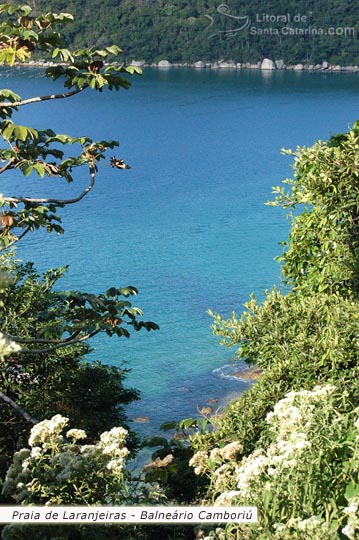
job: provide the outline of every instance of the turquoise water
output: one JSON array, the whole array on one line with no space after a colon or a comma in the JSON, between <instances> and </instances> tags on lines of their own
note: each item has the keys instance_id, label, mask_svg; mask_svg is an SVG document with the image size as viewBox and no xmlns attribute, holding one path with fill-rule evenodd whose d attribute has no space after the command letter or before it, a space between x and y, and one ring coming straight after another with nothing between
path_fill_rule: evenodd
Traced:
<instances>
[{"instance_id":1,"label":"turquoise water","mask_svg":"<svg viewBox=\"0 0 359 540\"><path fill-rule=\"evenodd\" d=\"M100 291L112 286L136 285L141 291L135 303L144 310L145 318L159 323L160 332L134 334L129 340L101 337L93 341L93 357L118 366L124 361L131 370L127 383L141 390L142 400L129 408L131 417L148 416L151 421L140 425L143 433L153 433L163 421L196 415L209 398L218 400L217 407L249 386L230 377L233 351L220 346L211 334L208 308L226 315L240 309L253 290L260 298L263 290L280 282L279 266L272 259L281 252L278 242L287 236L288 224L282 211L263 205L271 196L271 187L291 175L291 159L281 155L280 148L313 143L318 138L327 139L331 134L345 130L358 118L358 75L328 74L174 70L170 71L146 70L143 77L134 79L131 90L112 94L84 93L69 100L28 106L14 120L77 135L119 139L122 147L114 153L132 166L131 171L114 171L109 167L101 168L95 190L79 204L63 211L66 233L62 236L35 234L24 239L19 251L24 260L34 260L40 270L69 263L70 269L63 283L63 287ZM49 187L40 179L16 180L2 176L2 192L61 193L66 195L80 192L88 179L82 174L75 185L59 187L59 180L52 180ZM50 83L36 70L18 72L9 78L3 73L3 86L12 88L24 97L60 90L60 85Z\"/></svg>"}]
</instances>

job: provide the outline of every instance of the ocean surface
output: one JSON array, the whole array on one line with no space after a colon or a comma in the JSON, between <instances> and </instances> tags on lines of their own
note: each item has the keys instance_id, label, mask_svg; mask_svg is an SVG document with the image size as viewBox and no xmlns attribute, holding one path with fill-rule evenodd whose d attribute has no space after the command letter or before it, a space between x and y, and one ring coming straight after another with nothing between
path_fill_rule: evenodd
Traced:
<instances>
[{"instance_id":1,"label":"ocean surface","mask_svg":"<svg viewBox=\"0 0 359 540\"><path fill-rule=\"evenodd\" d=\"M131 369L126 383L141 390L142 400L129 407L129 418L148 417L148 421L135 426L144 434L155 434L163 421L196 416L209 399L218 401L211 407L219 411L226 402L248 388L249 384L233 376L240 366L231 362L236 351L219 345L219 340L211 334L208 309L229 316L233 310L240 312L252 291L261 299L264 290L280 284L280 268L273 258L282 252L278 242L286 238L289 226L283 211L265 206L265 201L271 198L271 188L292 174L292 158L281 155L280 149L312 144L319 138L325 140L334 133L345 131L358 117L359 76L354 74L236 71L154 70L146 69L142 77L135 77L130 91L96 93L88 91L70 99L27 106L13 117L16 122L78 136L87 134L95 139L115 139L121 142L120 150L108 153L124 160L133 167L128 171L118 171L106 166L100 167L96 187L82 202L62 210L65 235L37 233L28 236L19 244L18 253L23 260L32 260L40 270L70 264L61 287L99 292L111 286L135 285L141 291L133 303L144 310L144 318L159 323L160 331L134 333L130 339L101 336L92 341L92 358ZM73 185L68 185L56 179L46 180L1 175L0 192L11 194L60 194L67 197L81 192L87 181L86 173L79 172ZM46 80L41 69L1 71L2 87L13 89L24 97L61 91L61 84Z\"/></svg>"}]
</instances>

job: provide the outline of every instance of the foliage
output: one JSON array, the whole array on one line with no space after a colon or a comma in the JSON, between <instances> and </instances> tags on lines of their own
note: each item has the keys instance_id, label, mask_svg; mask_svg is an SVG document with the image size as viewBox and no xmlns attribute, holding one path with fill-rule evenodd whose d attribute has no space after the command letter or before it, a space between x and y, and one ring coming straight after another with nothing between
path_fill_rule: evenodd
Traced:
<instances>
[{"instance_id":1,"label":"foliage","mask_svg":"<svg viewBox=\"0 0 359 540\"><path fill-rule=\"evenodd\" d=\"M343 0L289 0L233 0L227 3L216 2L212 0L197 0L193 2L153 0L104 0L94 9L93 2L86 0L36 0L36 8L40 10L65 9L75 14L78 19L75 24L67 27L66 36L68 43L81 47L90 43L102 47L106 38L115 43L125 43L124 52L127 61L134 59L155 62L165 58L173 62L217 61L221 59L232 59L236 62L259 62L265 57L284 60L286 64L304 63L313 64L327 60L333 64L356 65L358 55L357 42L358 22L355 2ZM322 35L288 34L290 28L314 29L323 29ZM275 20L265 23L257 22L265 15L279 17L289 13L292 19L285 23ZM251 26L238 30L244 23L235 17L248 17ZM354 35L346 36L343 31L347 28L354 28ZM305 22L295 22L294 17L299 15L306 17ZM259 33L267 27L267 32Z\"/></svg>"},{"instance_id":2,"label":"foliage","mask_svg":"<svg viewBox=\"0 0 359 540\"><path fill-rule=\"evenodd\" d=\"M291 209L291 230L280 259L286 287L285 292L275 289L266 292L264 301L260 303L252 296L241 316L233 313L229 320L211 312L214 334L222 338L222 344L229 347L236 346L238 357L249 363L258 365L263 371L262 377L221 415L212 419L214 430L204 435L196 435L191 442L197 451L190 462L198 473L207 475L210 485L206 500L214 500L219 504L256 504L260 510L260 523L254 528L234 526L209 534L214 538L273 539L303 539L309 536L324 540L356 537L359 480L357 467L358 439L357 431L359 403L358 384L359 359L358 352L359 330L357 226L357 144L358 122L348 133L332 137L327 143L319 142L311 148L298 149L295 153L295 178L284 182L292 187L289 193L283 188L274 188L276 199L273 204ZM226 448L236 443L236 454L229 459L222 458ZM300 215L297 211L301 204L306 206ZM251 494L243 492L245 483ZM292 464L282 467L285 460Z\"/></svg>"},{"instance_id":3,"label":"foliage","mask_svg":"<svg viewBox=\"0 0 359 540\"><path fill-rule=\"evenodd\" d=\"M157 448L152 455L152 461L144 466L143 471L145 481L159 484L168 500L174 503L179 500L187 504L194 503L204 493L204 489L206 482L204 478L196 478L192 469L188 467L188 463L193 455L193 449L189 441L194 432L200 433L204 433L208 424L207 418L199 419L188 418L175 422L169 421L161 425L161 430L166 432L171 431L175 431L170 438L161 437L157 436L144 439L141 446L147 448Z\"/></svg>"},{"instance_id":4,"label":"foliage","mask_svg":"<svg viewBox=\"0 0 359 540\"><path fill-rule=\"evenodd\" d=\"M224 319L219 315L214 315L213 333L222 337L221 343L231 347L239 344L238 357L259 365L262 369L285 370L289 379L303 377L307 372L311 381L313 377L327 377L334 373L338 374L355 369L357 362L357 341L359 337L359 305L353 298L346 298L336 294L323 293L307 296L293 292L285 294L275 289L266 293L265 300L259 305L254 297L244 305L246 309L239 318L234 312L230 319ZM301 364L305 369L299 370Z\"/></svg>"},{"instance_id":5,"label":"foliage","mask_svg":"<svg viewBox=\"0 0 359 540\"><path fill-rule=\"evenodd\" d=\"M3 249L15 243L29 232L43 227L49 232L62 233L61 219L57 214L57 210L68 204L74 204L87 195L93 187L99 163L105 159L105 151L116 147L119 143L115 141L94 141L88 137L73 137L67 134L58 134L49 128L39 129L17 124L12 119L13 113L23 106L33 103L40 103L47 100L68 98L87 89L92 89L101 91L105 88L117 90L131 86L125 75L141 74L140 69L120 63L107 63L118 59L122 51L116 44L102 48L90 47L72 51L65 48L60 34L57 30L58 26L71 22L74 18L67 13L50 13L34 16L30 6L15 6L11 4L0 4L0 15L3 19L0 23L0 64L13 66L16 61L24 62L36 54L45 54L62 63L47 67L46 76L55 80L61 78L69 91L58 95L41 96L25 99L8 89L0 90L0 133L6 145L0 149L0 159L4 164L0 169L0 174L10 171L19 171L25 176L35 173L39 178L50 177L62 178L67 182L74 181L73 172L79 167L87 166L89 173L89 185L82 193L71 199L33 197L29 195L3 197L1 204L3 208L0 218L0 239ZM130 168L123 161L112 157L111 166L120 169ZM75 148L75 155L68 155L68 146Z\"/></svg>"},{"instance_id":6,"label":"foliage","mask_svg":"<svg viewBox=\"0 0 359 540\"><path fill-rule=\"evenodd\" d=\"M208 453L201 451L192 458L192 464L196 466L198 472L208 471L214 480L215 505L254 505L258 507L260 519L257 525L234 527L229 525L224 535L225 539L238 538L239 531L242 539L265 540L269 538L277 540L305 540L309 537L318 540L340 539L342 533L345 538L357 538L356 533L359 529L359 522L357 514L359 487L358 479L359 435L358 407L354 408L346 392L330 385L316 387L311 391L290 392L278 402L266 418L270 435L267 445L259 448L239 462L235 462L235 452L225 452L226 448L214 448ZM218 530L214 538L222 538Z\"/></svg>"},{"instance_id":7,"label":"foliage","mask_svg":"<svg viewBox=\"0 0 359 540\"><path fill-rule=\"evenodd\" d=\"M274 187L275 201L269 204L294 210L298 206L305 205L305 210L299 215L294 215L288 240L282 243L286 251L278 260L283 262L282 270L288 284L293 290L311 293L326 291L344 294L359 292L359 266L358 261L359 249L358 234L359 230L358 189L358 180L359 122L356 122L348 133L332 137L327 143L320 141L310 148L299 148L294 152L286 152L294 156L295 176L293 180L286 180L282 183L290 186L290 191L286 192L284 187Z\"/></svg>"},{"instance_id":8,"label":"foliage","mask_svg":"<svg viewBox=\"0 0 359 540\"><path fill-rule=\"evenodd\" d=\"M144 496L148 501L148 494L144 485L131 485L129 475L126 471L125 465L129 452L125 445L127 431L120 426L102 433L95 444L85 444L79 443L88 437L83 429L67 429L68 419L60 415L56 415L49 420L44 420L32 428L29 440L29 448L23 448L14 454L13 462L7 473L2 492L5 497L11 497L17 504L48 505L128 505L143 501ZM26 536L27 529L14 525L4 527L2 538L7 539ZM58 527L52 532L45 530L45 537L66 536L66 527ZM113 527L110 531L118 533L123 528ZM43 537L41 530L38 537Z\"/></svg>"},{"instance_id":9,"label":"foliage","mask_svg":"<svg viewBox=\"0 0 359 540\"><path fill-rule=\"evenodd\" d=\"M29 441L30 449L24 448L14 454L13 463L9 469L2 490L5 496L11 496L17 503L57 505L65 504L97 504L104 502L111 504L122 502L126 499L125 472L124 468L125 458L130 453L124 445L127 432L122 428L115 428L102 434L98 443L91 445L82 445L77 442L87 438L86 431L78 429L69 429L64 438L63 431L68 423L68 419L58 414L49 420L45 420L35 425L31 431Z\"/></svg>"},{"instance_id":10,"label":"foliage","mask_svg":"<svg viewBox=\"0 0 359 540\"><path fill-rule=\"evenodd\" d=\"M72 424L86 429L91 437L98 436L99 430L119 423L127 426L123 406L138 398L138 392L132 389L125 389L122 384L127 370L82 361L89 348L80 338L81 332L89 333L89 325L110 335L129 336L126 324L139 330L143 323L137 319L140 310L131 306L127 300L114 302L78 292L67 292L55 290L59 278L63 275L64 269L47 271L41 277L35 270L33 264L21 264L3 257L3 275L8 271L7 285L3 290L0 311L3 331L15 337L17 343L21 343L22 349L13 353L1 363L1 390L37 418L49 417L57 412L68 415ZM0 438L2 450L2 467L8 463L9 456L19 443L24 444L28 433L28 424L3 404L0 417L4 429ZM107 304L110 308L122 310L121 319L103 311ZM63 333L74 334L70 327L77 324L76 338L69 342L67 336L61 341ZM131 449L135 445L136 437L131 430L129 440ZM122 289L122 294L127 294L131 289ZM96 300L102 304L98 310Z\"/></svg>"},{"instance_id":11,"label":"foliage","mask_svg":"<svg viewBox=\"0 0 359 540\"><path fill-rule=\"evenodd\" d=\"M130 484L124 459L138 444L137 436L128 430L124 405L139 397L136 390L124 388L123 383L127 370L83 361L90 349L87 340L100 333L128 338L131 331L159 329L155 323L141 320L142 312L129 301L139 293L135 287L111 287L104 293L57 290L57 282L67 268L53 269L38 275L33 263L20 263L6 254L0 260L0 316L1 324L0 349L8 354L0 358L1 388L0 435L1 473L8 467L14 451L26 445L30 425L34 425L29 442L30 447L16 453L4 484L3 497L13 497L18 504L80 502L109 504L114 501L135 500L135 494L126 491ZM86 90L117 90L130 87L126 75L140 73L139 69L108 61L117 60L121 52L118 46L91 47L72 50L65 48L58 28L74 19L67 13L35 14L31 7L9 3L0 5L0 63L12 66L17 62L24 62L39 54L46 55L62 64L48 66L46 77L63 80L66 92L23 99L9 89L0 90L0 133L5 145L0 149L1 173L28 176L34 181L54 177L73 183L78 167L85 167L89 174L89 184L79 195L71 199L35 197L31 194L1 197L0 234L0 247L5 250L22 239L30 232L41 228L59 233L63 232L58 209L81 200L93 189L99 166L106 157L106 150L118 146L118 141L94 141L88 137L76 137L56 133L50 128L40 129L16 124L13 118L20 107L49 100L66 99ZM68 432L67 437L82 436L86 444L81 446L60 434L67 421L73 429ZM108 165L120 170L130 168L124 161L113 156ZM10 537L22 535L21 528L8 527L6 534ZM78 526L69 535L75 537L83 533ZM22 491L19 483L23 475L26 479ZM128 441L124 447L125 433Z\"/></svg>"}]
</instances>

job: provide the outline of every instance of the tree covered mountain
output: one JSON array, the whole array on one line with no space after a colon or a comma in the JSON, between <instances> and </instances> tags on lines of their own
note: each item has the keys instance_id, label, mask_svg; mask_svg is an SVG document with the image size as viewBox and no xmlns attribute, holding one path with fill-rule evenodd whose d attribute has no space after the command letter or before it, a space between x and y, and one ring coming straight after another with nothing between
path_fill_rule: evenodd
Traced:
<instances>
[{"instance_id":1,"label":"tree covered mountain","mask_svg":"<svg viewBox=\"0 0 359 540\"><path fill-rule=\"evenodd\" d=\"M76 21L65 33L68 43L77 47L86 46L90 43L102 46L109 42L118 43L124 50L126 60L136 59L154 62L164 59L174 62L215 61L222 59L232 59L236 62L256 62L264 58L283 59L285 63L291 64L299 62L313 64L326 60L333 64L351 65L359 63L359 0L230 0L227 5L218 0L197 0L190 2L179 0L102 0L99 4L93 0L28 0L31 7L39 11L48 10L69 12L76 16Z\"/></svg>"}]
</instances>

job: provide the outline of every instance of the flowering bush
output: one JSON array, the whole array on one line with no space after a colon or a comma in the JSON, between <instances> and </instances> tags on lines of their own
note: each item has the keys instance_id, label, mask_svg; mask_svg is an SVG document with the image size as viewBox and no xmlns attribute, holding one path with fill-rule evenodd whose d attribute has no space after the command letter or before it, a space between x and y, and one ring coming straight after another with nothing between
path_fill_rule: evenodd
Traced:
<instances>
[{"instance_id":1,"label":"flowering bush","mask_svg":"<svg viewBox=\"0 0 359 540\"><path fill-rule=\"evenodd\" d=\"M307 540L309 536L316 540L347 538L353 540L359 536L359 482L359 408L353 408L346 391L340 392L334 385L316 386L312 391L305 390L287 393L284 399L280 400L266 418L271 439L269 446L260 447L237 462L233 453L229 460L225 448L215 448L208 452L201 450L193 456L191 463L197 473L207 472L212 481L215 505L254 505L258 507L259 519L257 526L229 526L226 530L218 529L210 534L216 538L237 538L259 540ZM235 442L233 448L240 449L240 442Z\"/></svg>"},{"instance_id":2,"label":"flowering bush","mask_svg":"<svg viewBox=\"0 0 359 540\"><path fill-rule=\"evenodd\" d=\"M16 503L53 505L70 504L122 504L127 497L125 461L129 452L125 445L127 431L119 426L102 434L96 444L80 444L79 441L86 439L87 435L83 430L71 429L63 434L69 419L57 414L49 420L44 420L32 428L29 440L30 449L24 448L14 454L13 462L8 471L2 490L3 495L12 497Z\"/></svg>"}]
</instances>

